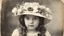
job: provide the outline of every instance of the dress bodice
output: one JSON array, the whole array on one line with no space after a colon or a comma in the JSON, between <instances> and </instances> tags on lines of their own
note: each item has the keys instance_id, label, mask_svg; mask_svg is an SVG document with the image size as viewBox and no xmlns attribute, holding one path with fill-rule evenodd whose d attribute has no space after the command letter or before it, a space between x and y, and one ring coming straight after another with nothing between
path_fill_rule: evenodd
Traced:
<instances>
[{"instance_id":1,"label":"dress bodice","mask_svg":"<svg viewBox=\"0 0 64 36\"><path fill-rule=\"evenodd\" d=\"M21 30L15 29L12 34L11 36L20 36L19 33L20 35L19 31ZM48 29L47 31L46 29L45 36L51 36L49 32L48 33ZM22 36L22 35L21 34L21 36Z\"/></svg>"}]
</instances>

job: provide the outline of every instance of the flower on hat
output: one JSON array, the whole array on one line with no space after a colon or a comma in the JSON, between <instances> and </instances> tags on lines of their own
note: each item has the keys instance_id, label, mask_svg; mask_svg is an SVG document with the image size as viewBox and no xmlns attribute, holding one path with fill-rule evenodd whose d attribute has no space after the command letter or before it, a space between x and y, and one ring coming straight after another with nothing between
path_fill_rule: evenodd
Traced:
<instances>
[{"instance_id":1,"label":"flower on hat","mask_svg":"<svg viewBox=\"0 0 64 36\"><path fill-rule=\"evenodd\" d=\"M16 16L17 10L17 8L15 6L12 10L13 15Z\"/></svg>"},{"instance_id":2,"label":"flower on hat","mask_svg":"<svg viewBox=\"0 0 64 36\"><path fill-rule=\"evenodd\" d=\"M24 4L23 9L25 9L28 13L30 11L34 12L39 11L37 9L39 5L40 4L35 2L33 3L28 3L28 2Z\"/></svg>"}]
</instances>

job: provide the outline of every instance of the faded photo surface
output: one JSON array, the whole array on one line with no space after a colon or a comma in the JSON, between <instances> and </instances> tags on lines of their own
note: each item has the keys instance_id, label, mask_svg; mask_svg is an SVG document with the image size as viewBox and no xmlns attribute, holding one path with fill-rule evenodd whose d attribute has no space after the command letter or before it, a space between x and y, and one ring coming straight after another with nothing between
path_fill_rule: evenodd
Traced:
<instances>
[{"instance_id":1,"label":"faded photo surface","mask_svg":"<svg viewBox=\"0 0 64 36\"><path fill-rule=\"evenodd\" d=\"M2 27L1 31L1 33L2 31L1 36L63 36L63 32L62 28L63 24L62 26L63 22L63 2L62 4L61 0L2 0L2 11L1 9L2 14L1 12L2 16L1 15L2 19L1 22L2 20L1 24L2 22L1 27Z\"/></svg>"}]
</instances>

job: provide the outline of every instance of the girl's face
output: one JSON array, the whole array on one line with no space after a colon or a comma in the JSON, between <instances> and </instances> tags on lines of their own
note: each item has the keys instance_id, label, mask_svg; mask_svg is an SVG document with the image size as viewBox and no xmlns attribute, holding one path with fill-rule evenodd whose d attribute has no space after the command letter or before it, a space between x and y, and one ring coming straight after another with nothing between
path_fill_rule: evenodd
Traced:
<instances>
[{"instance_id":1,"label":"girl's face","mask_svg":"<svg viewBox=\"0 0 64 36\"><path fill-rule=\"evenodd\" d=\"M30 15L26 15L24 19L26 27L28 28L26 29L36 29L36 28L39 24L39 18L35 16Z\"/></svg>"}]
</instances>

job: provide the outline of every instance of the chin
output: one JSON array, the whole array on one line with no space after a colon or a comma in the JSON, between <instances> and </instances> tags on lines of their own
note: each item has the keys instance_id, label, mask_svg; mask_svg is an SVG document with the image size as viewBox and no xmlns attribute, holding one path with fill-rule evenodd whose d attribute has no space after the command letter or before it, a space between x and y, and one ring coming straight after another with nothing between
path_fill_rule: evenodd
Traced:
<instances>
[{"instance_id":1,"label":"chin","mask_svg":"<svg viewBox=\"0 0 64 36\"><path fill-rule=\"evenodd\" d=\"M36 29L34 28L27 28L31 30Z\"/></svg>"}]
</instances>

